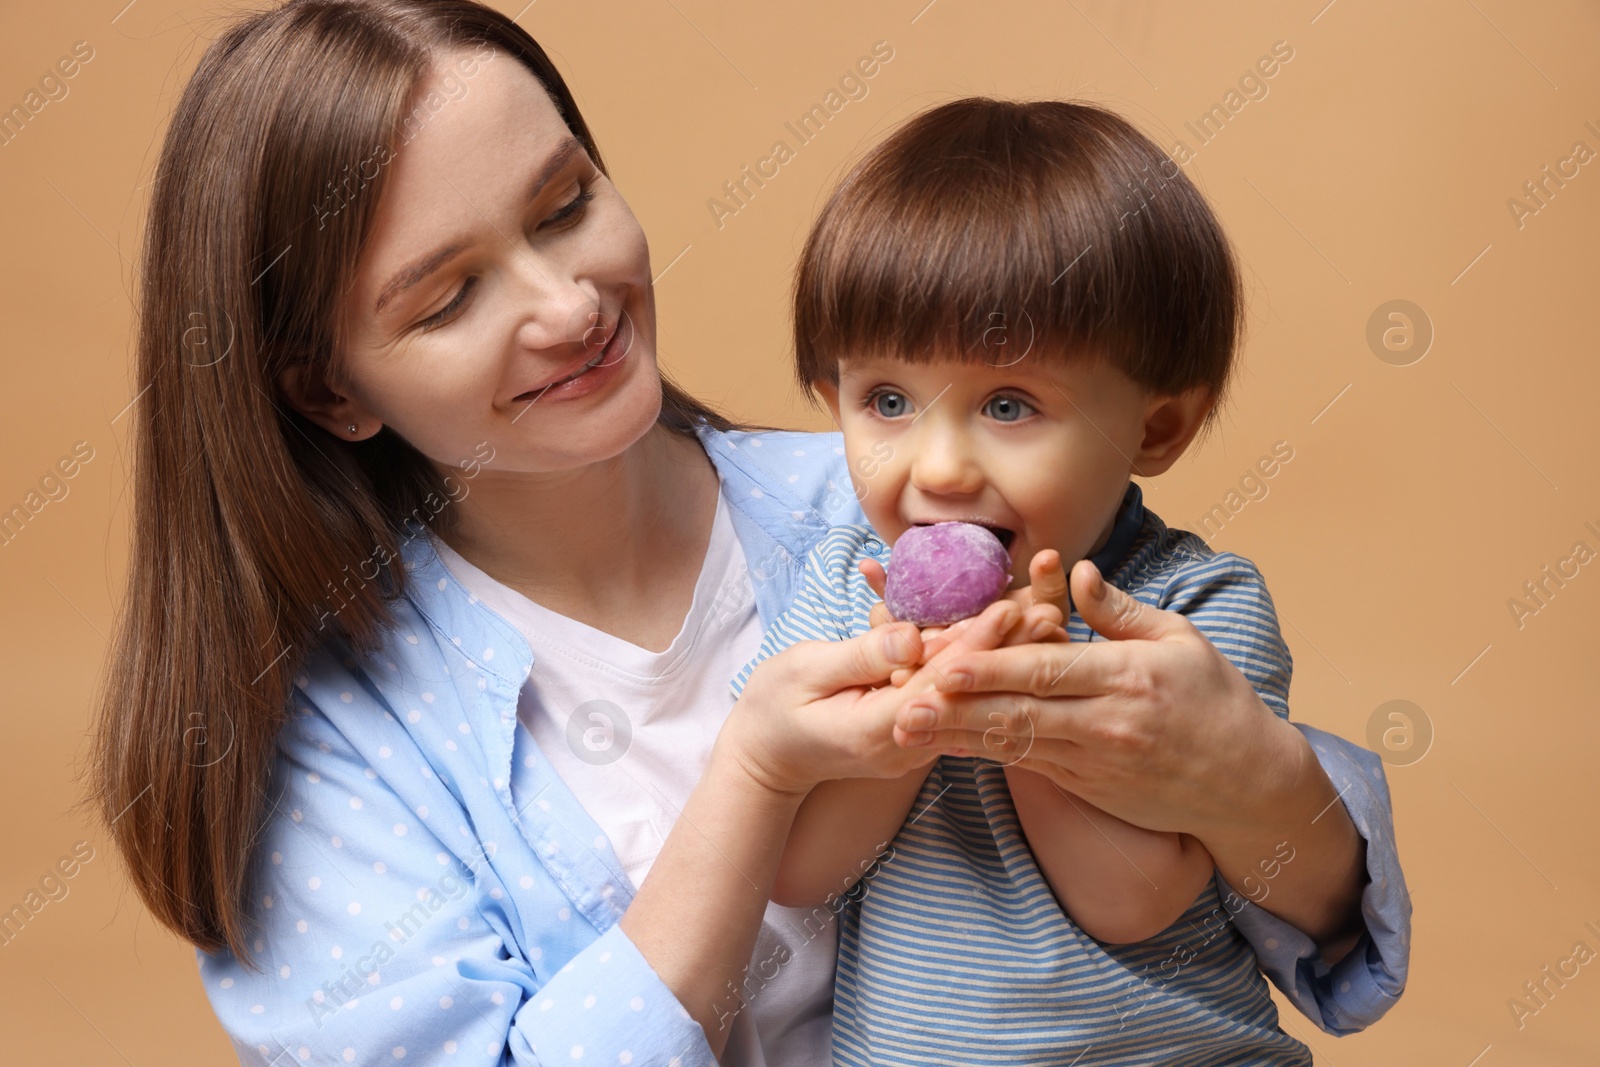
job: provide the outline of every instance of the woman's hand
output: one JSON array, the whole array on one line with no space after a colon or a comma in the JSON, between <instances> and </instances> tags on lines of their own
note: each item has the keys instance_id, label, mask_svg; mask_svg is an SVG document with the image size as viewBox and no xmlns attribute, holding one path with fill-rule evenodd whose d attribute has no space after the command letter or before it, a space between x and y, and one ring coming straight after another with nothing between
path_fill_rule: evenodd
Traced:
<instances>
[{"instance_id":1,"label":"woman's hand","mask_svg":"<svg viewBox=\"0 0 1600 1067\"><path fill-rule=\"evenodd\" d=\"M1269 909L1328 947L1343 943L1360 918L1357 906L1364 867L1362 842L1301 732L1268 710L1243 674L1183 615L1151 608L1104 582L1094 564L1080 560L1071 573L1072 596L1082 618L1107 641L1018 645L990 650L964 650L943 659L938 691L916 697L897 713L896 739L912 747L963 748L1037 772L1120 819L1150 829L1191 833L1202 841L1229 882L1239 886L1273 855L1275 842L1288 841L1299 858L1277 878Z\"/></svg>"},{"instance_id":2,"label":"woman's hand","mask_svg":"<svg viewBox=\"0 0 1600 1067\"><path fill-rule=\"evenodd\" d=\"M802 642L757 665L716 742L731 753L754 780L777 793L801 797L820 781L847 778L896 778L931 762L946 751L934 745L909 748L895 742L895 718L917 695L934 692L946 659L972 651L996 648L1014 629L1023 612L1015 604L1002 600L971 620L940 654L917 669L924 652L918 628L908 623L889 623L844 642ZM901 668L914 671L903 686L889 685L890 674Z\"/></svg>"},{"instance_id":3,"label":"woman's hand","mask_svg":"<svg viewBox=\"0 0 1600 1067\"><path fill-rule=\"evenodd\" d=\"M1073 569L1079 612L1106 641L1019 645L986 652L972 651L946 660L938 692L911 701L897 719L898 739L944 747L962 746L1037 771L1124 820L1156 830L1197 832L1195 828L1230 823L1245 794L1258 787L1235 774L1241 756L1281 758L1285 754L1275 724L1282 724L1262 703L1246 678L1181 614L1155 610L1103 582L1093 564L1085 561Z\"/></svg>"}]
</instances>

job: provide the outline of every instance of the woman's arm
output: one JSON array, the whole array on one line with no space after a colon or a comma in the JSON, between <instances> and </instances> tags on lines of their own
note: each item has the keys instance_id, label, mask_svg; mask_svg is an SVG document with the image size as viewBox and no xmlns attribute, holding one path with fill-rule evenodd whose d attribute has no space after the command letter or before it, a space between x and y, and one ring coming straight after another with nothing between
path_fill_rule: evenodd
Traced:
<instances>
[{"instance_id":1,"label":"woman's arm","mask_svg":"<svg viewBox=\"0 0 1600 1067\"><path fill-rule=\"evenodd\" d=\"M229 954L202 958L202 979L218 1016L246 1062L374 1062L402 1058L475 1064L567 1061L667 1063L707 1067L719 1056L743 999L728 995L750 961L783 843L801 799L818 778L898 774L931 756L902 750L890 737L900 691L866 689L921 652L914 627L901 626L891 642L883 629L847 642L798 646L764 664L724 724L711 758L638 893L574 896L565 875L588 868L599 878L618 875L560 820L520 825L489 782L447 781L430 763L428 745L457 737L456 718L441 700L425 715L385 703L333 658L308 668L301 704L283 731L272 809L259 841L259 878L252 887L259 971L248 970Z\"/></svg>"},{"instance_id":2,"label":"woman's arm","mask_svg":"<svg viewBox=\"0 0 1600 1067\"><path fill-rule=\"evenodd\" d=\"M781 850L803 795L774 789L752 777L719 740L704 775L689 797L642 885L618 924L704 1032L713 1053L720 1058L734 1018L742 1006L741 980L750 960Z\"/></svg>"},{"instance_id":3,"label":"woman's arm","mask_svg":"<svg viewBox=\"0 0 1600 1067\"><path fill-rule=\"evenodd\" d=\"M263 1067L294 1063L450 1062L476 1067L543 1062L581 1048L591 1060L615 1063L623 1052L647 1062L679 1057L684 1067L707 1067L715 1061L705 1033L599 900L580 907L517 838L519 831L486 787L472 808L434 773L412 734L383 727L385 710L352 675L324 686L322 670L301 699L309 706L283 730L271 813L258 841L252 913L258 970L247 970L232 954L200 955L202 985L242 1061ZM540 841L578 859L585 844L554 829ZM601 930L575 951L579 929L592 923ZM477 834L457 833L471 823Z\"/></svg>"},{"instance_id":4,"label":"woman's arm","mask_svg":"<svg viewBox=\"0 0 1600 1067\"><path fill-rule=\"evenodd\" d=\"M1080 928L1100 942L1122 944L1146 940L1166 929L1184 913L1209 884L1215 868L1211 857L1198 840L1187 834L1148 830L1123 821L1062 790L1046 776L1013 764L1004 768L1014 806L1033 855L1062 908Z\"/></svg>"},{"instance_id":5,"label":"woman's arm","mask_svg":"<svg viewBox=\"0 0 1600 1067\"><path fill-rule=\"evenodd\" d=\"M1322 961L1330 966L1345 958L1364 930L1360 901L1365 881L1366 847L1333 785L1301 732L1263 707L1260 730L1254 738L1259 747L1241 754L1243 765L1261 769L1247 819L1216 822L1204 838L1222 877L1251 900L1318 944ZM1284 864L1280 857L1286 846L1294 860Z\"/></svg>"},{"instance_id":6,"label":"woman's arm","mask_svg":"<svg viewBox=\"0 0 1600 1067\"><path fill-rule=\"evenodd\" d=\"M720 1058L733 1019L743 1005L741 987L788 835L802 801L821 779L906 773L905 766L932 757L900 750L889 738L894 712L906 697L897 688L883 685L894 668L914 661L921 650L911 627L874 631L843 643L807 642L784 650L756 667L718 736L708 765L619 925L703 1030L711 1048Z\"/></svg>"},{"instance_id":7,"label":"woman's arm","mask_svg":"<svg viewBox=\"0 0 1600 1067\"><path fill-rule=\"evenodd\" d=\"M1261 969L1305 1015L1329 1033L1341 1036L1358 1032L1384 1015L1402 995L1408 976L1411 903L1398 856L1391 804L1380 758L1371 751L1303 723L1291 724L1313 750L1318 772L1328 777L1338 801L1317 824L1336 813L1354 826L1363 855L1359 909L1362 925L1354 946L1334 961L1329 950L1266 908L1267 897L1276 895L1276 878L1302 858L1285 838L1275 850L1289 859L1276 866L1266 857L1257 860L1257 874L1232 883L1224 876L1220 889L1235 926L1255 949Z\"/></svg>"}]
</instances>

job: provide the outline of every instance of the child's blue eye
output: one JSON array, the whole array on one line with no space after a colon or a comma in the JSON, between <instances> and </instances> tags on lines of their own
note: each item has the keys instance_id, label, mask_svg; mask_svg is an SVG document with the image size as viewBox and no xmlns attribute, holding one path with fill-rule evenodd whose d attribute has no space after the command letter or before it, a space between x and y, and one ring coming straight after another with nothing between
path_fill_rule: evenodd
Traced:
<instances>
[{"instance_id":1,"label":"child's blue eye","mask_svg":"<svg viewBox=\"0 0 1600 1067\"><path fill-rule=\"evenodd\" d=\"M909 401L904 395L888 391L878 393L871 397L868 403L877 414L887 418L895 418L906 414L909 409Z\"/></svg>"},{"instance_id":2,"label":"child's blue eye","mask_svg":"<svg viewBox=\"0 0 1600 1067\"><path fill-rule=\"evenodd\" d=\"M1016 397L1000 396L988 401L984 409L986 414L997 421L1004 422L1018 421L1034 411L1030 405Z\"/></svg>"}]
</instances>

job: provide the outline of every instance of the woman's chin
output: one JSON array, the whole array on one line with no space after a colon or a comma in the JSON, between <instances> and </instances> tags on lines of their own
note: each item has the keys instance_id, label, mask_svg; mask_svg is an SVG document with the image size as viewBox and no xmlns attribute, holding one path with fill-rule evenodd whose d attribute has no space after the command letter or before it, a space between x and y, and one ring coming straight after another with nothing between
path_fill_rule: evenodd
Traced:
<instances>
[{"instance_id":1,"label":"woman's chin","mask_svg":"<svg viewBox=\"0 0 1600 1067\"><path fill-rule=\"evenodd\" d=\"M653 357L636 349L619 365L603 370L617 373L615 378L604 383L602 388L587 393L577 402L562 402L543 409L535 403L516 424L530 451L566 460L555 465L561 467L575 467L616 457L644 438L658 420L662 402L662 384ZM534 419L532 427L523 425Z\"/></svg>"}]
</instances>

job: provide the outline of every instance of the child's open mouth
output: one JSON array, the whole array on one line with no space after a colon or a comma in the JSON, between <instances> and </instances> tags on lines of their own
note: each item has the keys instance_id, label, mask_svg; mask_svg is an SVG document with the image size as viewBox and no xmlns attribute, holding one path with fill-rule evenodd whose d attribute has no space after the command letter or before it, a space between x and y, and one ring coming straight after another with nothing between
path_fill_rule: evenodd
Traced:
<instances>
[{"instance_id":1,"label":"child's open mouth","mask_svg":"<svg viewBox=\"0 0 1600 1067\"><path fill-rule=\"evenodd\" d=\"M957 521L968 522L972 525L981 526L996 536L1009 554L1016 537L1015 531L1000 526L973 520L939 520L943 521ZM912 526L928 526L937 524L933 522L913 522Z\"/></svg>"}]
</instances>

